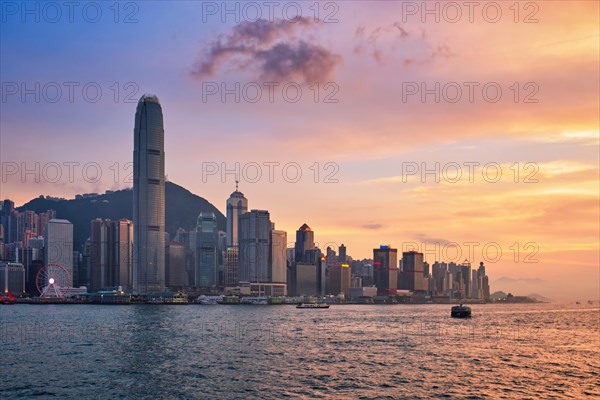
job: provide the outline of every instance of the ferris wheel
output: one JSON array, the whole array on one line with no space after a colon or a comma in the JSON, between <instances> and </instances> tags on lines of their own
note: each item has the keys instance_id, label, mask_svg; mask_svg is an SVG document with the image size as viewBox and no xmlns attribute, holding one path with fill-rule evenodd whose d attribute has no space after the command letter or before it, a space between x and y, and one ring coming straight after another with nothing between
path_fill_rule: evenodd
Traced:
<instances>
[{"instance_id":1,"label":"ferris wheel","mask_svg":"<svg viewBox=\"0 0 600 400\"><path fill-rule=\"evenodd\" d=\"M40 293L40 297L45 298L64 298L65 295L68 289L71 285L71 278L69 273L65 267L57 264L47 264L38 271L36 278L36 284L37 288Z\"/></svg>"}]
</instances>

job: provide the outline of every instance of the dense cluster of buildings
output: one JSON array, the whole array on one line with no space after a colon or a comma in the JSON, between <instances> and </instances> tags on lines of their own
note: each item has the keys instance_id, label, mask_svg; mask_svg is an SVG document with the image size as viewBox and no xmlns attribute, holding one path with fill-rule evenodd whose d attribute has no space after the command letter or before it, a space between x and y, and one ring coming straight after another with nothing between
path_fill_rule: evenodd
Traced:
<instances>
[{"instance_id":1,"label":"dense cluster of buildings","mask_svg":"<svg viewBox=\"0 0 600 400\"><path fill-rule=\"evenodd\" d=\"M73 225L68 221L56 218L56 211L50 210L39 214L29 210L20 212L15 209L14 204L11 200L6 199L1 203L0 212L0 290L18 293L37 293L35 278L38 270L46 264L58 264L64 267L71 277L77 277L78 270L74 267L81 253L73 251Z\"/></svg>"},{"instance_id":2,"label":"dense cluster of buildings","mask_svg":"<svg viewBox=\"0 0 600 400\"><path fill-rule=\"evenodd\" d=\"M137 104L134 130L133 221L125 219L118 220L96 219L90 221L90 234L85 243L73 245L73 224L58 217L52 209L38 215L32 211L18 212L10 200L4 200L0 213L0 264L0 289L19 294L37 295L36 274L46 264L62 265L70 277L68 284L72 287L85 287L92 292L119 289L134 293L158 293L168 291L183 291L209 294L234 294L254 296L337 296L341 299L389 298L406 295L455 299L489 299L489 285L483 262L476 270L467 262L461 264L437 262L429 266L422 253L413 251L403 252L399 259L397 249L385 246L374 249L372 259L352 260L343 244L336 249L327 246L324 253L315 242L315 232L305 223L297 230L293 247L288 245L287 232L277 229L268 211L248 208L248 200L237 188L226 201L226 231L219 231L215 213L201 212L192 230L180 228L172 238L165 230L165 166L163 116L159 100L154 96L144 95Z\"/></svg>"}]
</instances>

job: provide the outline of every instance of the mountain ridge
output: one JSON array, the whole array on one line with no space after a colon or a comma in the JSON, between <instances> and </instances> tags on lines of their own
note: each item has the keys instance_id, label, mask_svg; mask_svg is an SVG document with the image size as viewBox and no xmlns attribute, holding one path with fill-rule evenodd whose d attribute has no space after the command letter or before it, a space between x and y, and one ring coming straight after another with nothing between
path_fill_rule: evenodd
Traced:
<instances>
[{"instance_id":1,"label":"mountain ridge","mask_svg":"<svg viewBox=\"0 0 600 400\"><path fill-rule=\"evenodd\" d=\"M93 194L79 195L72 199L60 199L42 196L33 199L17 208L19 212L30 210L39 213L44 212L50 209L56 210L57 218L69 220L74 226L73 240L74 244L74 250L79 250L90 235L90 224L93 219L99 218L117 220L122 218L133 219L133 191L130 187L122 190L108 191L103 194ZM165 182L165 229L173 238L178 228L189 230L195 227L199 212L212 212L216 215L218 229L225 231L225 216L209 201L172 182Z\"/></svg>"}]
</instances>

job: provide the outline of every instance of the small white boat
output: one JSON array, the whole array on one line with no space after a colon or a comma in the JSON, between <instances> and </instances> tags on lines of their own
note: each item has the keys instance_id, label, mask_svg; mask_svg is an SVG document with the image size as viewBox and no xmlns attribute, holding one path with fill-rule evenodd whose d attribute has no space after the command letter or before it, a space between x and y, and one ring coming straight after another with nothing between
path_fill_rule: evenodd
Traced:
<instances>
[{"instance_id":1,"label":"small white boat","mask_svg":"<svg viewBox=\"0 0 600 400\"><path fill-rule=\"evenodd\" d=\"M302 303L298 305L297 304L296 308L302 308L300 309L308 308L306 309L323 308L329 308L330 306L329 304L323 303Z\"/></svg>"}]
</instances>

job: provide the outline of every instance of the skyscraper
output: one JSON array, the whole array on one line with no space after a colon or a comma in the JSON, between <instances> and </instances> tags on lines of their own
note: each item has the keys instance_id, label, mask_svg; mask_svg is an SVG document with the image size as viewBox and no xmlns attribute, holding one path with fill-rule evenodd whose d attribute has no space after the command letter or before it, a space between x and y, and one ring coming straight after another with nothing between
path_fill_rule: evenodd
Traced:
<instances>
[{"instance_id":1,"label":"skyscraper","mask_svg":"<svg viewBox=\"0 0 600 400\"><path fill-rule=\"evenodd\" d=\"M19 263L5 262L0 262L0 293L9 292L13 293L15 295L19 295L25 292L25 271L23 265Z\"/></svg>"},{"instance_id":2,"label":"skyscraper","mask_svg":"<svg viewBox=\"0 0 600 400\"><path fill-rule=\"evenodd\" d=\"M478 271L474 269L471 272L471 296L469 297L476 299L482 299L483 297L482 283L483 279L482 277L479 277Z\"/></svg>"},{"instance_id":3,"label":"skyscraper","mask_svg":"<svg viewBox=\"0 0 600 400\"><path fill-rule=\"evenodd\" d=\"M480 264L478 270L478 274L481 276L486 276L486 268L484 264L484 262L480 262Z\"/></svg>"},{"instance_id":4,"label":"skyscraper","mask_svg":"<svg viewBox=\"0 0 600 400\"><path fill-rule=\"evenodd\" d=\"M335 250L328 246L326 249L325 256L325 263L327 266L334 265L338 262L338 257Z\"/></svg>"},{"instance_id":5,"label":"skyscraper","mask_svg":"<svg viewBox=\"0 0 600 400\"><path fill-rule=\"evenodd\" d=\"M27 243L27 240L31 237L38 237L38 229L37 225L38 221L38 215L33 211L29 210L25 210L25 211L18 213L16 218L17 226L17 234L16 241L22 242L25 247Z\"/></svg>"},{"instance_id":6,"label":"skyscraper","mask_svg":"<svg viewBox=\"0 0 600 400\"><path fill-rule=\"evenodd\" d=\"M179 227L173 240L175 242L184 245L185 253L186 274L188 278L187 282L184 286L195 286L196 274L196 249L197 245L196 240L196 229L194 228L189 231ZM168 276L168 272L166 272L166 281L169 280ZM165 255L166 261L166 264L168 260L168 255Z\"/></svg>"},{"instance_id":7,"label":"skyscraper","mask_svg":"<svg viewBox=\"0 0 600 400\"><path fill-rule=\"evenodd\" d=\"M0 260L4 259L4 227L0 222ZM2 218L0 215L0 219Z\"/></svg>"},{"instance_id":8,"label":"skyscraper","mask_svg":"<svg viewBox=\"0 0 600 400\"><path fill-rule=\"evenodd\" d=\"M46 224L45 250L46 254L45 258L46 264L56 264L60 265L66 269L72 280L73 274L73 225L68 220L60 219L52 219Z\"/></svg>"},{"instance_id":9,"label":"skyscraper","mask_svg":"<svg viewBox=\"0 0 600 400\"><path fill-rule=\"evenodd\" d=\"M448 289L447 274L448 276L447 264L436 261L432 265L432 273L431 277L432 281L432 290L434 295L443 295Z\"/></svg>"},{"instance_id":10,"label":"skyscraper","mask_svg":"<svg viewBox=\"0 0 600 400\"><path fill-rule=\"evenodd\" d=\"M490 294L489 279L486 273L486 269L484 264L485 263L481 262L477 271L477 276L479 280L479 284L480 298L486 299L486 301L490 299Z\"/></svg>"},{"instance_id":11,"label":"skyscraper","mask_svg":"<svg viewBox=\"0 0 600 400\"><path fill-rule=\"evenodd\" d=\"M293 283L294 281L293 295L317 296L321 294L320 285L320 266L316 264L299 263L295 263L293 271L294 275Z\"/></svg>"},{"instance_id":12,"label":"skyscraper","mask_svg":"<svg viewBox=\"0 0 600 400\"><path fill-rule=\"evenodd\" d=\"M466 258L465 261L461 264L458 267L461 273L460 275L461 281L461 294L462 298L471 298L471 276L472 278L471 269L471 264Z\"/></svg>"},{"instance_id":13,"label":"skyscraper","mask_svg":"<svg viewBox=\"0 0 600 400\"><path fill-rule=\"evenodd\" d=\"M242 282L272 282L271 259L271 253L272 249L271 242L271 233L272 227L269 212L264 210L252 210L240 216L239 245L239 265L238 269L239 279Z\"/></svg>"},{"instance_id":14,"label":"skyscraper","mask_svg":"<svg viewBox=\"0 0 600 400\"><path fill-rule=\"evenodd\" d=\"M286 256L287 246L287 234L285 231L277 230L272 230L271 236L272 250L272 263L271 270L272 268L271 279L273 283L286 283L287 255Z\"/></svg>"},{"instance_id":15,"label":"skyscraper","mask_svg":"<svg viewBox=\"0 0 600 400\"><path fill-rule=\"evenodd\" d=\"M116 232L116 244L118 255L116 262L116 270L117 286L121 286L125 290L132 290L133 274L133 221L126 219L122 219L113 222L114 228Z\"/></svg>"},{"instance_id":16,"label":"skyscraper","mask_svg":"<svg viewBox=\"0 0 600 400\"><path fill-rule=\"evenodd\" d=\"M248 208L248 202L242 193L238 191L237 181L236 183L236 189L230 196L226 204L227 209L226 211L227 227L226 231L227 237L227 247L237 247L239 243L239 223L241 215L247 212Z\"/></svg>"},{"instance_id":17,"label":"skyscraper","mask_svg":"<svg viewBox=\"0 0 600 400\"><path fill-rule=\"evenodd\" d=\"M49 220L57 218L56 211L54 210L49 210L47 211L39 214L38 217L38 236L46 236L45 229L46 224Z\"/></svg>"},{"instance_id":18,"label":"skyscraper","mask_svg":"<svg viewBox=\"0 0 600 400\"><path fill-rule=\"evenodd\" d=\"M338 257L339 259L339 263L346 263L346 257L347 259L346 252L347 250L345 245L343 244L342 243L339 247L339 253Z\"/></svg>"},{"instance_id":19,"label":"skyscraper","mask_svg":"<svg viewBox=\"0 0 600 400\"><path fill-rule=\"evenodd\" d=\"M288 282L288 290L292 293L298 295L302 294L307 295L321 295L325 293L326 287L326 279L325 275L326 269L325 260L319 248L315 247L314 232L305 222L296 232L296 240L294 250L294 260L291 264L290 272Z\"/></svg>"},{"instance_id":20,"label":"skyscraper","mask_svg":"<svg viewBox=\"0 0 600 400\"><path fill-rule=\"evenodd\" d=\"M134 264L133 289L139 292L150 292L163 291L165 286L165 173L164 134L162 108L157 97L152 95L143 95L138 102L135 118L134 139L134 189L133 193L134 255Z\"/></svg>"},{"instance_id":21,"label":"skyscraper","mask_svg":"<svg viewBox=\"0 0 600 400\"><path fill-rule=\"evenodd\" d=\"M15 240L12 236L12 232L13 224L16 231L16 220L17 219L13 220L14 202L6 198L2 203L2 208L0 214L0 222L3 226L4 239L4 243L11 243Z\"/></svg>"},{"instance_id":22,"label":"skyscraper","mask_svg":"<svg viewBox=\"0 0 600 400\"><path fill-rule=\"evenodd\" d=\"M483 297L486 301L489 301L490 299L490 293L489 278L486 274L482 279Z\"/></svg>"},{"instance_id":23,"label":"skyscraper","mask_svg":"<svg viewBox=\"0 0 600 400\"><path fill-rule=\"evenodd\" d=\"M186 249L184 244L176 242L171 242L166 245L165 256L166 259L165 264L165 285L171 290L181 290L188 285L188 276L186 268Z\"/></svg>"},{"instance_id":24,"label":"skyscraper","mask_svg":"<svg viewBox=\"0 0 600 400\"><path fill-rule=\"evenodd\" d=\"M329 266L329 279L328 294L334 295L338 295L342 292L345 296L349 296L350 292L351 278L349 264L345 263L340 263L340 264Z\"/></svg>"},{"instance_id":25,"label":"skyscraper","mask_svg":"<svg viewBox=\"0 0 600 400\"><path fill-rule=\"evenodd\" d=\"M248 211L248 202L242 193L238 191L238 186L236 181L236 190L230 196L226 203L226 247L223 271L223 281L224 285L229 286L236 285L239 281L239 240L240 216Z\"/></svg>"},{"instance_id":26,"label":"skyscraper","mask_svg":"<svg viewBox=\"0 0 600 400\"><path fill-rule=\"evenodd\" d=\"M413 291L422 291L426 290L424 275L424 257L423 253L412 251L403 252L402 267L402 271L399 273L398 288Z\"/></svg>"},{"instance_id":27,"label":"skyscraper","mask_svg":"<svg viewBox=\"0 0 600 400\"><path fill-rule=\"evenodd\" d=\"M98 291L107 286L105 283L105 278L107 267L107 231L105 221L101 219L96 219L91 221L90 246L90 264L91 268L90 287L91 291Z\"/></svg>"},{"instance_id":28,"label":"skyscraper","mask_svg":"<svg viewBox=\"0 0 600 400\"><path fill-rule=\"evenodd\" d=\"M228 286L233 286L239 283L238 267L239 261L239 254L238 247L228 247L225 253L224 268L223 275L223 285Z\"/></svg>"},{"instance_id":29,"label":"skyscraper","mask_svg":"<svg viewBox=\"0 0 600 400\"><path fill-rule=\"evenodd\" d=\"M194 285L200 287L210 287L218 284L217 278L218 256L218 233L217 220L214 213L200 213L197 220L196 235L196 262L195 281Z\"/></svg>"},{"instance_id":30,"label":"skyscraper","mask_svg":"<svg viewBox=\"0 0 600 400\"><path fill-rule=\"evenodd\" d=\"M90 285L92 291L98 291L107 288L115 288L120 286L124 289L130 290L132 285L133 257L133 226L131 220L123 219L116 221L98 219L91 221L90 250L90 262L91 270Z\"/></svg>"},{"instance_id":31,"label":"skyscraper","mask_svg":"<svg viewBox=\"0 0 600 400\"><path fill-rule=\"evenodd\" d=\"M306 258L306 252L315 248L314 239L314 233L310 227L305 223L298 229L296 233L295 252L295 261L298 263L307 261ZM312 260L308 262L315 261Z\"/></svg>"},{"instance_id":32,"label":"skyscraper","mask_svg":"<svg viewBox=\"0 0 600 400\"><path fill-rule=\"evenodd\" d=\"M397 255L397 249L390 248L389 246L380 246L380 249L373 249L373 277L374 283L377 288L378 295L395 295L397 292L398 266Z\"/></svg>"}]
</instances>

